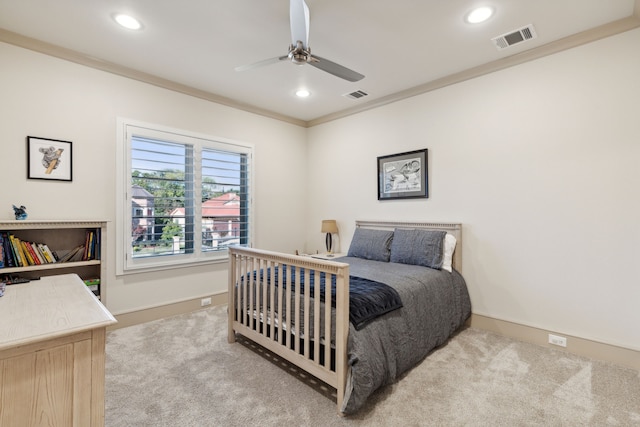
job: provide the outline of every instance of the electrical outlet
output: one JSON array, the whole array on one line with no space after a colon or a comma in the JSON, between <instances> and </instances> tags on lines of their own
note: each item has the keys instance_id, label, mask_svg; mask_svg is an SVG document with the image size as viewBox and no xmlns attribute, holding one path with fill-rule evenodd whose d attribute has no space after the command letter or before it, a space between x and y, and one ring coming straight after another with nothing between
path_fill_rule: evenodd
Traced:
<instances>
[{"instance_id":1,"label":"electrical outlet","mask_svg":"<svg viewBox=\"0 0 640 427\"><path fill-rule=\"evenodd\" d=\"M201 301L201 307L207 306L212 304L212 301L210 297L206 298L202 298Z\"/></svg>"},{"instance_id":2,"label":"electrical outlet","mask_svg":"<svg viewBox=\"0 0 640 427\"><path fill-rule=\"evenodd\" d=\"M551 334L549 334L548 337L548 342L551 344L563 347L567 347L567 339L564 337L559 336Z\"/></svg>"}]
</instances>

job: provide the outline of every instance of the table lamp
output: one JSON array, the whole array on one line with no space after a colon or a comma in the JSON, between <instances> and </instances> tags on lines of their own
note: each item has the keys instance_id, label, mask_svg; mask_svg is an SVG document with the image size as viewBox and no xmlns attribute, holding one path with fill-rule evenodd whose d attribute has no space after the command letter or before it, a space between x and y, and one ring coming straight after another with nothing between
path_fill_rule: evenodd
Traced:
<instances>
[{"instance_id":1,"label":"table lamp","mask_svg":"<svg viewBox=\"0 0 640 427\"><path fill-rule=\"evenodd\" d=\"M326 245L327 253L330 254L332 253L332 233L338 233L338 230L336 220L323 220L322 223L321 232L326 234Z\"/></svg>"}]
</instances>

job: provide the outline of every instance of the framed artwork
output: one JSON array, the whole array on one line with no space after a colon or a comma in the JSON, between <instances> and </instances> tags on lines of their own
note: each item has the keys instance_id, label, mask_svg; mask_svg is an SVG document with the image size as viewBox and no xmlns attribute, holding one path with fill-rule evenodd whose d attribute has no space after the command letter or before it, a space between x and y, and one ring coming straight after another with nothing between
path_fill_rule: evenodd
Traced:
<instances>
[{"instance_id":1,"label":"framed artwork","mask_svg":"<svg viewBox=\"0 0 640 427\"><path fill-rule=\"evenodd\" d=\"M378 200L400 199L411 198L428 198L428 190L427 149L422 149L414 151L378 157Z\"/></svg>"},{"instance_id":2,"label":"framed artwork","mask_svg":"<svg viewBox=\"0 0 640 427\"><path fill-rule=\"evenodd\" d=\"M52 139L27 136L27 179L37 179L67 181L72 181L72 142Z\"/></svg>"}]
</instances>

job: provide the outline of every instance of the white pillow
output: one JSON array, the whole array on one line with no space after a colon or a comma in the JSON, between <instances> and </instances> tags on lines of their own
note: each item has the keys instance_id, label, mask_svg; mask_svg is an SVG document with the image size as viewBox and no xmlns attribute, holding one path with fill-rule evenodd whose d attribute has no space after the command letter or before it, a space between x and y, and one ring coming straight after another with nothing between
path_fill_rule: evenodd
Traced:
<instances>
[{"instance_id":1,"label":"white pillow","mask_svg":"<svg viewBox=\"0 0 640 427\"><path fill-rule=\"evenodd\" d=\"M444 253L442 269L447 271L451 273L452 271L452 258L455 248L457 242L456 238L452 235L447 233L445 237L444 244Z\"/></svg>"}]
</instances>

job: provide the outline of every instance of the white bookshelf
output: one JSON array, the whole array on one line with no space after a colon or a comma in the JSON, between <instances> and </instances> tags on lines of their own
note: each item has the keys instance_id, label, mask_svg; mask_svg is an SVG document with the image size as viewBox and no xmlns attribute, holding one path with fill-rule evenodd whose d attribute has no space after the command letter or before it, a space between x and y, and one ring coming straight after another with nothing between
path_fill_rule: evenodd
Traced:
<instances>
[{"instance_id":1,"label":"white bookshelf","mask_svg":"<svg viewBox=\"0 0 640 427\"><path fill-rule=\"evenodd\" d=\"M93 231L100 234L99 249L99 259L84 261L60 262L28 266L8 267L5 259L5 267L0 269L0 277L7 275L31 279L47 276L75 273L82 279L100 278L100 286L93 292L105 304L105 291L106 265L105 261L106 249L106 221L74 220L12 220L10 221L0 221L0 233L11 234L23 241L42 243L47 245L52 251L57 253L60 257L69 251L85 243L87 231Z\"/></svg>"}]
</instances>

